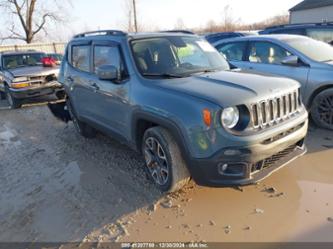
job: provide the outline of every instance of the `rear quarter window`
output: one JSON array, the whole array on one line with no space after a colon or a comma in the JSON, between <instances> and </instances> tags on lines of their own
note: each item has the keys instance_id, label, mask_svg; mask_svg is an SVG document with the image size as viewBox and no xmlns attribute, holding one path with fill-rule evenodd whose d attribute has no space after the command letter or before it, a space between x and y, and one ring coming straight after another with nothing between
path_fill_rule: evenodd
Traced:
<instances>
[{"instance_id":1,"label":"rear quarter window","mask_svg":"<svg viewBox=\"0 0 333 249\"><path fill-rule=\"evenodd\" d=\"M317 29L319 28L308 28L307 31L307 36L308 36L314 39L328 43L332 43L333 39L333 29L325 28Z\"/></svg>"},{"instance_id":2,"label":"rear quarter window","mask_svg":"<svg viewBox=\"0 0 333 249\"><path fill-rule=\"evenodd\" d=\"M88 45L73 45L71 51L71 62L72 66L82 71L86 72L90 72L90 46Z\"/></svg>"}]
</instances>

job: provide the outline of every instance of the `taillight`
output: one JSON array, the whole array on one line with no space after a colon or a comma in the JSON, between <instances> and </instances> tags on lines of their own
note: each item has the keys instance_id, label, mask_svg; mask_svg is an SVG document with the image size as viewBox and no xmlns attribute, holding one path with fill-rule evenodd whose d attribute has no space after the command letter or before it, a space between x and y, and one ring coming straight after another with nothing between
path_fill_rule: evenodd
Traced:
<instances>
[{"instance_id":1,"label":"taillight","mask_svg":"<svg viewBox=\"0 0 333 249\"><path fill-rule=\"evenodd\" d=\"M56 66L56 60L51 57L43 57L41 61L44 67L52 67Z\"/></svg>"}]
</instances>

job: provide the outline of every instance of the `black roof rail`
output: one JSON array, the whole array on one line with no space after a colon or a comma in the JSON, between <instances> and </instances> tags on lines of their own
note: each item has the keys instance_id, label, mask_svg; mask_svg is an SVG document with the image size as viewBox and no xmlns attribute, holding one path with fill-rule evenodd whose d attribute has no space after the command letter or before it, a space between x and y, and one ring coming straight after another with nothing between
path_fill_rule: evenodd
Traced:
<instances>
[{"instance_id":1,"label":"black roof rail","mask_svg":"<svg viewBox=\"0 0 333 249\"><path fill-rule=\"evenodd\" d=\"M98 30L94 31L91 31L78 34L73 37L76 38L80 38L88 36L97 35L105 35L122 36L126 36L127 34L127 33L120 30Z\"/></svg>"},{"instance_id":2,"label":"black roof rail","mask_svg":"<svg viewBox=\"0 0 333 249\"><path fill-rule=\"evenodd\" d=\"M194 35L195 33L191 31L187 30L168 30L164 31L160 31L160 32L165 33L177 33L190 34Z\"/></svg>"},{"instance_id":3,"label":"black roof rail","mask_svg":"<svg viewBox=\"0 0 333 249\"><path fill-rule=\"evenodd\" d=\"M326 25L333 25L333 22L325 22L321 23L316 23L316 25L321 25L319 26Z\"/></svg>"},{"instance_id":4,"label":"black roof rail","mask_svg":"<svg viewBox=\"0 0 333 249\"><path fill-rule=\"evenodd\" d=\"M266 30L269 29L281 28L288 27L295 27L307 25L316 26L322 26L329 25L333 25L333 22L324 22L320 23L305 23L291 24L287 24L271 26L264 29Z\"/></svg>"}]
</instances>

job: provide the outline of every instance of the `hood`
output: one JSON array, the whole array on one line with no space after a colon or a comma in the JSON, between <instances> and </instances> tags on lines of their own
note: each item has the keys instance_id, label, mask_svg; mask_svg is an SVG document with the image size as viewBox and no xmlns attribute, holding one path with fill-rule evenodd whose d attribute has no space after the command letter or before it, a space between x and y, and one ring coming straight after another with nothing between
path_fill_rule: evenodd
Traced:
<instances>
[{"instance_id":1,"label":"hood","mask_svg":"<svg viewBox=\"0 0 333 249\"><path fill-rule=\"evenodd\" d=\"M36 66L32 66L30 67L24 67L13 69L7 70L15 77L19 77L42 76L46 76L52 74L54 74L58 76L59 71L59 67L50 67Z\"/></svg>"},{"instance_id":2,"label":"hood","mask_svg":"<svg viewBox=\"0 0 333 249\"><path fill-rule=\"evenodd\" d=\"M208 100L223 107L254 103L263 100L280 96L285 93L295 90L301 86L297 81L286 78L249 73L245 71L220 71L222 72L212 73L173 80L172 81L166 80L161 81L161 85L165 88L182 92L190 95Z\"/></svg>"}]
</instances>

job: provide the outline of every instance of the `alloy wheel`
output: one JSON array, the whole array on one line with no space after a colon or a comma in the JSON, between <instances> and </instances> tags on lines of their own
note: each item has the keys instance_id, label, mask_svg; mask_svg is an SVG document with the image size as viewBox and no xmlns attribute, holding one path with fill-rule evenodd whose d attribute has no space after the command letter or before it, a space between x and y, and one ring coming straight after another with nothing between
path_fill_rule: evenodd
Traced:
<instances>
[{"instance_id":1,"label":"alloy wheel","mask_svg":"<svg viewBox=\"0 0 333 249\"><path fill-rule=\"evenodd\" d=\"M320 102L318 106L318 112L320 116L320 119L325 123L333 127L333 96L330 96L323 98Z\"/></svg>"},{"instance_id":2,"label":"alloy wheel","mask_svg":"<svg viewBox=\"0 0 333 249\"><path fill-rule=\"evenodd\" d=\"M169 178L169 167L167 158L165 153L161 145L157 139L153 137L150 137L145 140L144 151L144 155L146 163L147 166L150 174L154 180L158 185L162 185L166 184Z\"/></svg>"}]
</instances>

